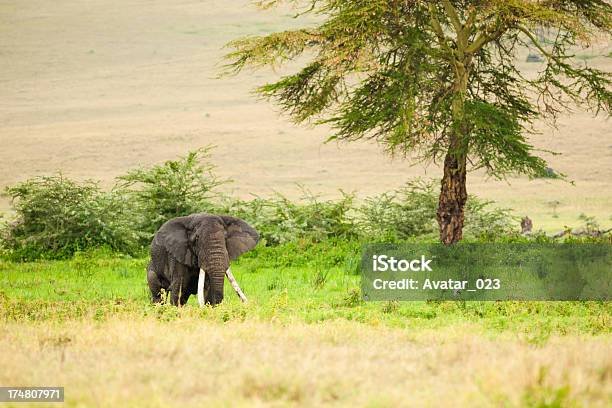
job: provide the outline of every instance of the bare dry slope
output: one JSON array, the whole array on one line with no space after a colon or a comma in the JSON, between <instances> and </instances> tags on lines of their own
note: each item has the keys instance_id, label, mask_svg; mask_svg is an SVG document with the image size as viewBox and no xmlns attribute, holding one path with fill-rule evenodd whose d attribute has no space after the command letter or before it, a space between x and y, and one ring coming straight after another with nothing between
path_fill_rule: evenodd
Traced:
<instances>
[{"instance_id":1,"label":"bare dry slope","mask_svg":"<svg viewBox=\"0 0 612 408\"><path fill-rule=\"evenodd\" d=\"M117 175L138 164L148 164L172 158L190 149L212 143L219 146L214 155L220 174L236 180L230 188L244 197L250 192L266 194L274 190L296 195L295 181L331 197L340 188L370 194L399 186L407 179L416 175L439 176L439 168L411 167L407 161L386 158L379 147L371 144L321 145L329 130L296 128L264 102L258 101L249 94L254 86L274 77L272 73L256 73L235 78L215 79L224 42L245 34L263 34L297 24L286 9L262 13L246 2L208 1L127 1L120 2L60 0L56 2L7 0L0 4L0 188L25 178L62 169L66 174L83 178L103 179L108 184ZM596 215L606 225L612 214L612 134L609 122L580 112L562 119L558 132L547 130L533 141L539 147L564 153L551 159L552 167L568 174L577 184L511 179L512 185L487 179L481 174L471 174L469 190L531 215L537 227L557 228L566 223L577 224L577 216L583 212ZM610 65L610 58L598 57L588 61L599 66ZM558 218L553 218L549 203L559 201ZM537 64L524 64L526 70L537 69ZM0 210L9 208L6 200L0 202ZM602 45L597 51L610 50Z\"/></svg>"}]
</instances>

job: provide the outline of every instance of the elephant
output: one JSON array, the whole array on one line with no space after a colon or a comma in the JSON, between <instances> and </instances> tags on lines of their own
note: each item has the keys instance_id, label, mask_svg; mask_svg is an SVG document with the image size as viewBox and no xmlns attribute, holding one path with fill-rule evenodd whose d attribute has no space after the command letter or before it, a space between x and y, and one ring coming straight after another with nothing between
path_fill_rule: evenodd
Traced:
<instances>
[{"instance_id":1,"label":"elephant","mask_svg":"<svg viewBox=\"0 0 612 408\"><path fill-rule=\"evenodd\" d=\"M170 219L159 228L152 241L150 254L151 259L147 269L147 278L153 304L162 302L161 288L170 291L171 304L178 306L184 305L192 294L196 294L200 305L208 304L215 305L223 301L224 274L242 301L247 303L247 299L230 271L230 261L255 247L259 240L259 233L243 220L232 216L198 213L187 216Z\"/></svg>"}]
</instances>

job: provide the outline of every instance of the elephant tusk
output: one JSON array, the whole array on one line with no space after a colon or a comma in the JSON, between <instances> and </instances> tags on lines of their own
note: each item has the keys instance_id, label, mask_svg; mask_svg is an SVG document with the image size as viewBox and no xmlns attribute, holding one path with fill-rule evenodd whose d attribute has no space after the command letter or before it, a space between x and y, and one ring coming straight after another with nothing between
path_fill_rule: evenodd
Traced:
<instances>
[{"instance_id":1,"label":"elephant tusk","mask_svg":"<svg viewBox=\"0 0 612 408\"><path fill-rule=\"evenodd\" d=\"M201 267L200 269L198 281L197 298L200 306L204 306L205 302L204 292L205 274L204 270Z\"/></svg>"},{"instance_id":2,"label":"elephant tusk","mask_svg":"<svg viewBox=\"0 0 612 408\"><path fill-rule=\"evenodd\" d=\"M246 297L240 288L231 271L229 267L226 271L226 275L232 286L243 303L247 303L248 301Z\"/></svg>"}]
</instances>

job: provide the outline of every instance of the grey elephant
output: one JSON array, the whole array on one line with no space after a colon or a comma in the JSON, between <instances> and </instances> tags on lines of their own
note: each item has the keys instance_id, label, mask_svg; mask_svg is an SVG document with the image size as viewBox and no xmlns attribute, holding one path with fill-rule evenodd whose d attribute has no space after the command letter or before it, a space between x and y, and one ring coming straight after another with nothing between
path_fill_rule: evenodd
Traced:
<instances>
[{"instance_id":1,"label":"grey elephant","mask_svg":"<svg viewBox=\"0 0 612 408\"><path fill-rule=\"evenodd\" d=\"M147 277L153 303L158 303L162 301L161 288L171 293L170 299L173 305L184 305L192 294L197 294L199 305L207 304L216 305L223 300L224 277L226 276L243 302L248 301L233 276L229 267L231 261L243 253L255 247L259 240L259 233L242 219L229 216L200 213L172 219L163 224L156 233L151 244L151 260L147 269Z\"/></svg>"}]
</instances>

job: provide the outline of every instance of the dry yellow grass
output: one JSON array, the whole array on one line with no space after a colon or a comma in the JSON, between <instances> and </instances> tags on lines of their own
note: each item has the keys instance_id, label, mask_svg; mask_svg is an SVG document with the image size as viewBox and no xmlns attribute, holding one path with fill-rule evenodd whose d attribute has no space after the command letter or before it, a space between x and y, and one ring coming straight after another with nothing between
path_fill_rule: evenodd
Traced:
<instances>
[{"instance_id":1,"label":"dry yellow grass","mask_svg":"<svg viewBox=\"0 0 612 408\"><path fill-rule=\"evenodd\" d=\"M612 400L612 357L609 340L604 337L553 337L542 347L531 346L514 335L490 338L472 326L457 326L436 331L411 332L344 321L312 325L296 324L289 326L251 321L213 324L187 317L171 322L161 322L154 319L112 319L103 323L79 322L36 324L6 324L0 334L0 385L65 385L66 406L132 406L137 407L186 406L318 406L324 404L340 406L464 406L475 407L524 406L529 403L561 401L559 406L607 406Z\"/></svg>"}]
</instances>

